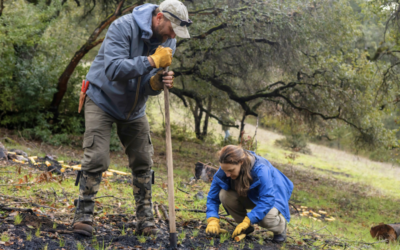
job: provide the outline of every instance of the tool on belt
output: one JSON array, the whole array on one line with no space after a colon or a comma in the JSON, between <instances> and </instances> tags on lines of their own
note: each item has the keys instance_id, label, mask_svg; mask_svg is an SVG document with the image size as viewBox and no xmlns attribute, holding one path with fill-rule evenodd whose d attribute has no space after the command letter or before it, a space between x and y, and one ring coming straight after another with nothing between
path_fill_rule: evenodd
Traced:
<instances>
[{"instance_id":1,"label":"tool on belt","mask_svg":"<svg viewBox=\"0 0 400 250\"><path fill-rule=\"evenodd\" d=\"M85 80L82 80L82 86L80 94L79 104L78 113L80 113L84 104L86 96L86 92L88 88L89 84L89 81Z\"/></svg>"}]
</instances>

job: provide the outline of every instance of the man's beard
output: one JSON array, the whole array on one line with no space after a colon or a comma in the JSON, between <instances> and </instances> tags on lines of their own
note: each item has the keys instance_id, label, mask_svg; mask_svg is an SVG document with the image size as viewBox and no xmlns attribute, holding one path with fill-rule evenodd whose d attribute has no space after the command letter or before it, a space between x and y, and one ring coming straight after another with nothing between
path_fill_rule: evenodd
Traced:
<instances>
[{"instance_id":1,"label":"man's beard","mask_svg":"<svg viewBox=\"0 0 400 250\"><path fill-rule=\"evenodd\" d=\"M159 30L161 29L160 25L155 31L154 29L153 35L159 42L164 43L168 38L162 35L161 35Z\"/></svg>"}]
</instances>

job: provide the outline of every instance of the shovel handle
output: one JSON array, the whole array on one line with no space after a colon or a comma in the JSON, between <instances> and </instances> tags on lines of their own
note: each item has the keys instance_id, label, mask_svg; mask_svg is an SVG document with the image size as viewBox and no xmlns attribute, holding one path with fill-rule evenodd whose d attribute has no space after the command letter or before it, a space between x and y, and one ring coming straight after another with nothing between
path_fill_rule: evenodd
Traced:
<instances>
[{"instance_id":1,"label":"shovel handle","mask_svg":"<svg viewBox=\"0 0 400 250\"><path fill-rule=\"evenodd\" d=\"M170 240L170 247L176 248L177 244L176 233L176 222L174 195L174 191L173 168L172 148L171 133L170 120L169 97L169 93L168 88L164 84L164 90L165 112L165 122L166 144L166 156L167 160L168 178L168 192L169 214L169 218ZM168 72L168 66L163 70Z\"/></svg>"}]
</instances>

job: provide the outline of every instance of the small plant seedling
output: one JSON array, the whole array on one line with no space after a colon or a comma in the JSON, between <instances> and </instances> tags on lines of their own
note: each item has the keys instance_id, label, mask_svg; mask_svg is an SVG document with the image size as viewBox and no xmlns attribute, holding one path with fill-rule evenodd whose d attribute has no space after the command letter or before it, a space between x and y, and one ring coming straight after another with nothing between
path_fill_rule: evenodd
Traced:
<instances>
[{"instance_id":1,"label":"small plant seedling","mask_svg":"<svg viewBox=\"0 0 400 250\"><path fill-rule=\"evenodd\" d=\"M230 250L234 250L234 247L231 245L229 245L227 249Z\"/></svg>"},{"instance_id":2,"label":"small plant seedling","mask_svg":"<svg viewBox=\"0 0 400 250\"><path fill-rule=\"evenodd\" d=\"M57 227L57 223L55 221L53 224L53 229L56 229Z\"/></svg>"},{"instance_id":3,"label":"small plant seedling","mask_svg":"<svg viewBox=\"0 0 400 250\"><path fill-rule=\"evenodd\" d=\"M46 244L43 248L43 250L48 250L48 244Z\"/></svg>"},{"instance_id":4,"label":"small plant seedling","mask_svg":"<svg viewBox=\"0 0 400 250\"><path fill-rule=\"evenodd\" d=\"M39 226L36 231L35 234L36 237L40 237L40 226Z\"/></svg>"},{"instance_id":5,"label":"small plant seedling","mask_svg":"<svg viewBox=\"0 0 400 250\"><path fill-rule=\"evenodd\" d=\"M249 243L248 246L250 249L254 249L254 244L253 243Z\"/></svg>"},{"instance_id":6,"label":"small plant seedling","mask_svg":"<svg viewBox=\"0 0 400 250\"><path fill-rule=\"evenodd\" d=\"M262 237L260 237L258 241L259 244L262 245L263 245L264 241Z\"/></svg>"},{"instance_id":7,"label":"small plant seedling","mask_svg":"<svg viewBox=\"0 0 400 250\"><path fill-rule=\"evenodd\" d=\"M21 215L19 214L15 216L14 219L14 223L15 225L19 225L22 221L23 219Z\"/></svg>"},{"instance_id":8,"label":"small plant seedling","mask_svg":"<svg viewBox=\"0 0 400 250\"><path fill-rule=\"evenodd\" d=\"M104 250L105 248L104 243L105 245L104 240L102 245L99 244L99 242L96 242L96 245L94 245L94 249L97 250Z\"/></svg>"},{"instance_id":9,"label":"small plant seedling","mask_svg":"<svg viewBox=\"0 0 400 250\"><path fill-rule=\"evenodd\" d=\"M124 223L123 228L121 232L121 235L124 236L126 235L126 232L124 226L125 228L125 224Z\"/></svg>"},{"instance_id":10,"label":"small plant seedling","mask_svg":"<svg viewBox=\"0 0 400 250\"><path fill-rule=\"evenodd\" d=\"M9 235L7 233L3 233L1 236L1 241L6 242L8 242L10 239Z\"/></svg>"},{"instance_id":11,"label":"small plant seedling","mask_svg":"<svg viewBox=\"0 0 400 250\"><path fill-rule=\"evenodd\" d=\"M27 241L31 241L32 239L32 233L30 230L27 234L26 239Z\"/></svg>"},{"instance_id":12,"label":"small plant seedling","mask_svg":"<svg viewBox=\"0 0 400 250\"><path fill-rule=\"evenodd\" d=\"M145 244L146 240L145 236L142 235L137 237L139 242L143 244L144 242Z\"/></svg>"},{"instance_id":13,"label":"small plant seedling","mask_svg":"<svg viewBox=\"0 0 400 250\"><path fill-rule=\"evenodd\" d=\"M85 248L81 242L77 242L77 249L80 250L85 250Z\"/></svg>"},{"instance_id":14,"label":"small plant seedling","mask_svg":"<svg viewBox=\"0 0 400 250\"><path fill-rule=\"evenodd\" d=\"M186 236L186 232L184 231L183 231L179 234L178 238L182 243L183 241L184 240Z\"/></svg>"},{"instance_id":15,"label":"small plant seedling","mask_svg":"<svg viewBox=\"0 0 400 250\"><path fill-rule=\"evenodd\" d=\"M220 234L220 242L221 244L224 243L228 238L229 240L229 234Z\"/></svg>"},{"instance_id":16,"label":"small plant seedling","mask_svg":"<svg viewBox=\"0 0 400 250\"><path fill-rule=\"evenodd\" d=\"M210 241L210 245L213 246L214 246L214 241L213 237Z\"/></svg>"},{"instance_id":17,"label":"small plant seedling","mask_svg":"<svg viewBox=\"0 0 400 250\"><path fill-rule=\"evenodd\" d=\"M245 245L245 242L243 241L239 243L239 249L243 249Z\"/></svg>"},{"instance_id":18,"label":"small plant seedling","mask_svg":"<svg viewBox=\"0 0 400 250\"><path fill-rule=\"evenodd\" d=\"M154 241L157 239L157 235L151 235L150 238L153 242Z\"/></svg>"},{"instance_id":19,"label":"small plant seedling","mask_svg":"<svg viewBox=\"0 0 400 250\"><path fill-rule=\"evenodd\" d=\"M193 230L192 232L192 236L195 237L197 237L199 233L199 230Z\"/></svg>"},{"instance_id":20,"label":"small plant seedling","mask_svg":"<svg viewBox=\"0 0 400 250\"><path fill-rule=\"evenodd\" d=\"M93 236L92 240L92 244L93 246L98 245L97 242L97 237L95 236Z\"/></svg>"},{"instance_id":21,"label":"small plant seedling","mask_svg":"<svg viewBox=\"0 0 400 250\"><path fill-rule=\"evenodd\" d=\"M65 245L65 240L62 238L60 238L59 241L59 247L64 247Z\"/></svg>"}]
</instances>

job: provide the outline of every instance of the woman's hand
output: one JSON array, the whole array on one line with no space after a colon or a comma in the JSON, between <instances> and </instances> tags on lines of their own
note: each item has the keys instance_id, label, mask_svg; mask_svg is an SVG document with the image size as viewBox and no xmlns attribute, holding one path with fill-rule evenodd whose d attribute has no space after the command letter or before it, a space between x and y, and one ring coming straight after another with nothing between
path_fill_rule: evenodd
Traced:
<instances>
[{"instance_id":1,"label":"woman's hand","mask_svg":"<svg viewBox=\"0 0 400 250\"><path fill-rule=\"evenodd\" d=\"M239 235L243 232L248 228L249 228L251 224L250 219L246 216L242 222L242 223L239 224L234 231L232 235L232 238L234 238L238 235Z\"/></svg>"},{"instance_id":2,"label":"woman's hand","mask_svg":"<svg viewBox=\"0 0 400 250\"><path fill-rule=\"evenodd\" d=\"M214 217L211 217L207 219L208 224L206 229L206 233L212 234L219 235L220 231L219 219Z\"/></svg>"}]
</instances>

